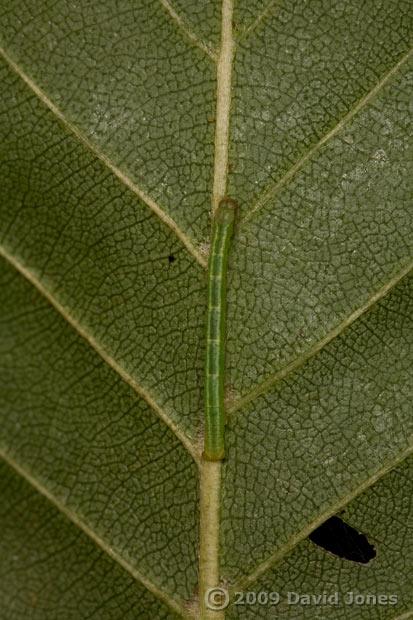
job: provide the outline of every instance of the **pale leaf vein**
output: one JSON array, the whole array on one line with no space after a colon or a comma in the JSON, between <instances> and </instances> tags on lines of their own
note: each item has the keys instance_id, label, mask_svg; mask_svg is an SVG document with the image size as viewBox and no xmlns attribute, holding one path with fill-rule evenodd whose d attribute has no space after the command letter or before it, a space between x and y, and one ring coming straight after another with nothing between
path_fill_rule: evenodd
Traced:
<instances>
[{"instance_id":1,"label":"pale leaf vein","mask_svg":"<svg viewBox=\"0 0 413 620\"><path fill-rule=\"evenodd\" d=\"M11 57L7 53L4 49L0 47L0 54L7 63L49 110L63 123L65 127L81 141L116 177L136 195L157 215L162 222L168 226L181 241L196 260L204 267L206 267L206 261L205 257L173 219L166 213L164 209L149 196L124 173L81 132L76 125L70 122L64 114L46 95Z\"/></svg>"}]
</instances>

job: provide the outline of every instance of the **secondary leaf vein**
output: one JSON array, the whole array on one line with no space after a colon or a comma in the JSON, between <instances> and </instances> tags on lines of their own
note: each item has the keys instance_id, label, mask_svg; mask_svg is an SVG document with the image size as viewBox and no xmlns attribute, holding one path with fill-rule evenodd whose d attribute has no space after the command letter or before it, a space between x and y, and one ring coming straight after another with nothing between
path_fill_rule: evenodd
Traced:
<instances>
[{"instance_id":1,"label":"secondary leaf vein","mask_svg":"<svg viewBox=\"0 0 413 620\"><path fill-rule=\"evenodd\" d=\"M256 566L250 574L244 577L231 587L233 591L241 591L254 582L266 571L270 569L279 561L288 554L303 540L314 530L345 506L378 481L391 470L401 463L413 453L413 445L409 445L406 449L389 461L346 495L338 500L309 524L296 534L271 556Z\"/></svg>"},{"instance_id":2,"label":"secondary leaf vein","mask_svg":"<svg viewBox=\"0 0 413 620\"><path fill-rule=\"evenodd\" d=\"M185 20L179 15L168 1L169 0L161 0L159 1L179 27L192 42L215 62L217 61L217 53L215 49L213 49L211 45L201 40L192 30L189 26L186 20Z\"/></svg>"},{"instance_id":3,"label":"secondary leaf vein","mask_svg":"<svg viewBox=\"0 0 413 620\"><path fill-rule=\"evenodd\" d=\"M51 292L41 283L36 274L10 253L4 246L0 246L0 255L7 261L41 293L48 301L63 317L90 345L118 374L141 398L145 400L156 414L171 430L182 443L191 455L198 466L199 464L199 455L194 445L189 438L176 424L167 414L143 386L139 385L131 375L116 362L116 361L102 346L70 313L65 307L56 300Z\"/></svg>"},{"instance_id":4,"label":"secondary leaf vein","mask_svg":"<svg viewBox=\"0 0 413 620\"><path fill-rule=\"evenodd\" d=\"M369 298L358 308L351 313L348 317L307 350L305 351L289 364L269 377L260 385L255 388L250 392L231 404L229 403L227 408L228 412L233 413L237 411L260 395L268 390L316 354L331 341L342 333L349 326L383 297L409 273L413 270L413 260L410 260L407 264Z\"/></svg>"},{"instance_id":5,"label":"secondary leaf vein","mask_svg":"<svg viewBox=\"0 0 413 620\"><path fill-rule=\"evenodd\" d=\"M185 618L189 617L187 610L177 601L173 599L164 591L151 581L143 574L123 559L121 555L107 544L107 542L97 535L90 526L81 519L76 513L72 511L57 497L51 492L38 480L16 461L6 452L0 448L0 457L42 495L49 501L63 514L97 544L110 558L116 562L134 578L157 597L167 604L173 610Z\"/></svg>"},{"instance_id":6,"label":"secondary leaf vein","mask_svg":"<svg viewBox=\"0 0 413 620\"><path fill-rule=\"evenodd\" d=\"M258 16L256 18L244 31L239 37L237 42L239 42L245 38L254 31L259 24L267 15L271 10L273 8L282 4L283 0L271 0Z\"/></svg>"},{"instance_id":7,"label":"secondary leaf vein","mask_svg":"<svg viewBox=\"0 0 413 620\"><path fill-rule=\"evenodd\" d=\"M283 188L294 176L311 158L325 144L340 132L369 102L410 59L413 53L413 48L402 57L392 69L383 76L380 80L344 117L313 146L276 182L269 187L261 196L247 214L238 225L238 229L246 225L259 210Z\"/></svg>"},{"instance_id":8,"label":"secondary leaf vein","mask_svg":"<svg viewBox=\"0 0 413 620\"><path fill-rule=\"evenodd\" d=\"M198 262L205 268L207 263L205 257L187 236L174 220L149 196L139 187L123 172L111 162L109 158L96 147L75 125L68 120L64 114L46 95L8 54L4 49L0 47L0 55L14 71L26 84L31 90L54 115L63 123L65 127L81 141L116 177L136 195L172 230Z\"/></svg>"}]
</instances>

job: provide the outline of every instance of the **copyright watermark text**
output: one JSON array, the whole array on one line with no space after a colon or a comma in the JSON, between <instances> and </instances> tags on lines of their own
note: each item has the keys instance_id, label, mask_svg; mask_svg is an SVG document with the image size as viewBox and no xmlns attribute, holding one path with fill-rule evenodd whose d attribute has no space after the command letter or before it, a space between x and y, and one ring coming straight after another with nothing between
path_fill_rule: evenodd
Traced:
<instances>
[{"instance_id":1,"label":"copyright watermark text","mask_svg":"<svg viewBox=\"0 0 413 620\"><path fill-rule=\"evenodd\" d=\"M282 602L287 605L324 606L393 606L398 604L398 596L394 594L382 594L363 593L351 591L343 593L336 592L308 593L301 593L290 591L283 593L276 591L247 591L243 592L237 591L230 593L226 588L220 587L215 587L207 590L205 594L205 603L206 607L212 610L218 611L226 609L231 603L240 606L276 606Z\"/></svg>"}]
</instances>

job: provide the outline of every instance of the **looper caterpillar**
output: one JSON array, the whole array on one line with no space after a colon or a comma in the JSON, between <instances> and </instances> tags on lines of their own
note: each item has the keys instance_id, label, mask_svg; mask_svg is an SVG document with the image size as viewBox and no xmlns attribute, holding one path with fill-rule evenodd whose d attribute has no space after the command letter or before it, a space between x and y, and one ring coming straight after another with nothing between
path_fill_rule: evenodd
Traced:
<instances>
[{"instance_id":1,"label":"looper caterpillar","mask_svg":"<svg viewBox=\"0 0 413 620\"><path fill-rule=\"evenodd\" d=\"M205 442L203 458L212 461L220 460L225 457L224 438L224 429L226 418L224 407L224 363L225 341L226 281L227 259L233 228L237 203L232 199L224 198L219 204L214 217L212 238L208 269L208 299L206 341L205 376Z\"/></svg>"}]
</instances>

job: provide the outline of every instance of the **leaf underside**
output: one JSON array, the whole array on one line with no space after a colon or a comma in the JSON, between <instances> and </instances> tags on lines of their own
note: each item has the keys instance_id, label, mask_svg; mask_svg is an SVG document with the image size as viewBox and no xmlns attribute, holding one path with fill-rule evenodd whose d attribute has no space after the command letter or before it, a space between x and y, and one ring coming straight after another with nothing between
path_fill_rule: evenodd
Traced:
<instances>
[{"instance_id":1,"label":"leaf underside","mask_svg":"<svg viewBox=\"0 0 413 620\"><path fill-rule=\"evenodd\" d=\"M211 200L214 183L214 145L221 76L218 70L222 3L89 0L76 6L66 0L0 1L0 302L0 616L7 618L175 618L196 616L199 538L199 459L203 422L203 378L206 296L205 247L209 240ZM241 205L229 256L226 370L228 420L221 489L220 574L231 591L280 592L279 605L229 605L226 618L334 619L407 618L412 609L411 471L413 322L411 146L409 137L411 4L401 1L238 1L231 18L234 42L229 127L227 193ZM337 513L375 546L377 556L364 566L336 556L310 542L309 533ZM288 604L288 592L339 594L341 605ZM397 603L345 605L347 592L394 596Z\"/></svg>"}]
</instances>

